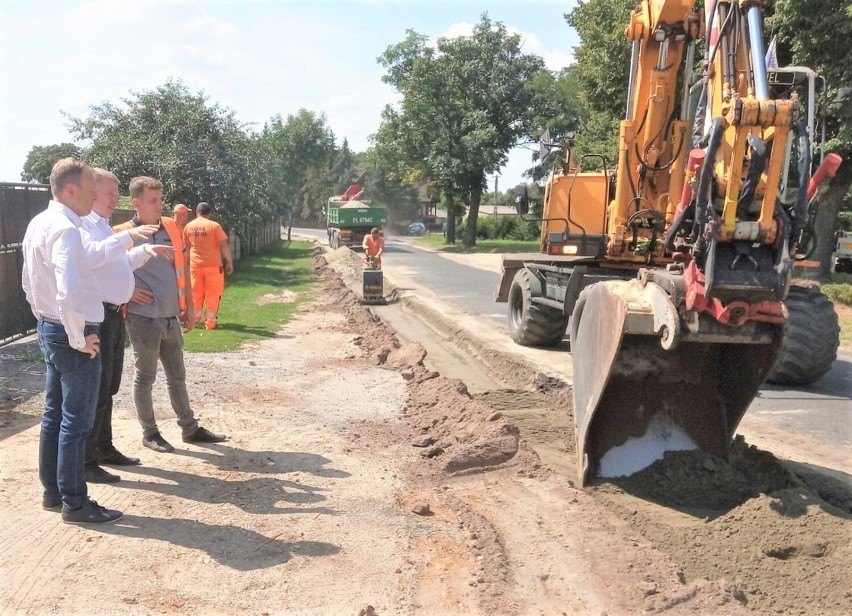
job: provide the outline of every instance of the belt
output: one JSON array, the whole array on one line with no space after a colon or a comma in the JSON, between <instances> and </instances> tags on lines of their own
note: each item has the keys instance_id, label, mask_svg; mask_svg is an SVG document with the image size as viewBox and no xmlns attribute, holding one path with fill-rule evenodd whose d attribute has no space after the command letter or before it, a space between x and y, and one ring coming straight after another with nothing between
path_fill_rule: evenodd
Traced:
<instances>
[{"instance_id":1,"label":"belt","mask_svg":"<svg viewBox=\"0 0 852 616\"><path fill-rule=\"evenodd\" d=\"M103 302L104 308L115 312L121 312L124 307L123 303L122 305L118 305L106 302Z\"/></svg>"},{"instance_id":2,"label":"belt","mask_svg":"<svg viewBox=\"0 0 852 616\"><path fill-rule=\"evenodd\" d=\"M63 325L61 319L49 317L41 316L38 318L44 322L59 325ZM84 321L86 326L100 326L101 322Z\"/></svg>"}]
</instances>

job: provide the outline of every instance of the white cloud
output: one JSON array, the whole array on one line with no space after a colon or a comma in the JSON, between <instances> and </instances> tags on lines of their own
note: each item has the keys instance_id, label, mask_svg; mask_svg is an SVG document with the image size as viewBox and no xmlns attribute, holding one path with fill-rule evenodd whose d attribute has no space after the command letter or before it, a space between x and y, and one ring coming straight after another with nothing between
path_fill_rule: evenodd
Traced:
<instances>
[{"instance_id":1,"label":"white cloud","mask_svg":"<svg viewBox=\"0 0 852 616\"><path fill-rule=\"evenodd\" d=\"M546 67L552 71L558 71L574 63L574 59L573 55L559 50L552 50L543 54L542 54Z\"/></svg>"},{"instance_id":2,"label":"white cloud","mask_svg":"<svg viewBox=\"0 0 852 616\"><path fill-rule=\"evenodd\" d=\"M468 37L473 33L474 25L469 23L461 22L452 24L442 33L438 37L451 38Z\"/></svg>"},{"instance_id":3,"label":"white cloud","mask_svg":"<svg viewBox=\"0 0 852 616\"><path fill-rule=\"evenodd\" d=\"M552 71L557 71L570 65L574 60L573 55L561 49L551 49L546 47L535 33L527 32L511 26L506 26L506 30L510 34L519 36L521 40L521 49L525 53L538 55L543 58L546 68ZM436 38L454 38L470 36L473 32L474 25L466 22L458 22L450 25ZM434 47L435 41L429 40L429 44Z\"/></svg>"}]
</instances>

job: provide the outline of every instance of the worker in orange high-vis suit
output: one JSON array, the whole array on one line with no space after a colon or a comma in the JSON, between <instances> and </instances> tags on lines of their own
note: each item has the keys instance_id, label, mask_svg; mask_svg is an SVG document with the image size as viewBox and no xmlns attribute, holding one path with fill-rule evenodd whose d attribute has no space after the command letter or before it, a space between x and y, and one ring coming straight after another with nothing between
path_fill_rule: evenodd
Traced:
<instances>
[{"instance_id":1,"label":"worker in orange high-vis suit","mask_svg":"<svg viewBox=\"0 0 852 616\"><path fill-rule=\"evenodd\" d=\"M219 306L224 289L224 273L231 274L233 270L232 256L226 233L220 224L210 219L212 208L207 202L200 202L196 209L196 218L184 227L184 237L189 249L190 276L196 324L201 320L203 303L206 310L205 329L212 330L217 326Z\"/></svg>"},{"instance_id":2,"label":"worker in orange high-vis suit","mask_svg":"<svg viewBox=\"0 0 852 616\"><path fill-rule=\"evenodd\" d=\"M368 257L373 257L374 264L377 268L381 268L381 256L384 250L384 239L382 231L378 228L372 228L370 234L365 237L362 244L364 251L366 265L368 261Z\"/></svg>"},{"instance_id":3,"label":"worker in orange high-vis suit","mask_svg":"<svg viewBox=\"0 0 852 616\"><path fill-rule=\"evenodd\" d=\"M173 212L173 217L178 226L182 232L188 221L190 212L190 208L183 203L179 203L174 207Z\"/></svg>"}]
</instances>

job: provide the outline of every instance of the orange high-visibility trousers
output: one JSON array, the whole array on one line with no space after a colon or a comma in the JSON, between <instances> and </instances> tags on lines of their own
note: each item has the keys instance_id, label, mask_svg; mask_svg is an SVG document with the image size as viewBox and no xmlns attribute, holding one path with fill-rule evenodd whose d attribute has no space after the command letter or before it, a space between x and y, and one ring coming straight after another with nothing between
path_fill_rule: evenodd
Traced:
<instances>
[{"instance_id":1,"label":"orange high-visibility trousers","mask_svg":"<svg viewBox=\"0 0 852 616\"><path fill-rule=\"evenodd\" d=\"M194 316L196 325L200 321L203 304L206 311L206 317L205 328L209 330L216 328L220 301L224 290L225 279L223 269L219 267L191 267L190 272L193 301L195 315Z\"/></svg>"}]
</instances>

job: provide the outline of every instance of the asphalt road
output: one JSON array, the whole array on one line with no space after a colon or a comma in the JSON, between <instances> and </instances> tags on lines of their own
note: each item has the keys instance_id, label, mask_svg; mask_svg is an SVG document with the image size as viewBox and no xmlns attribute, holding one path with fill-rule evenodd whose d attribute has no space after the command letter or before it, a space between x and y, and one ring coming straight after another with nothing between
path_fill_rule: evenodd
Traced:
<instances>
[{"instance_id":1,"label":"asphalt road","mask_svg":"<svg viewBox=\"0 0 852 616\"><path fill-rule=\"evenodd\" d=\"M794 389L765 385L749 409L748 415L769 422L777 429L809 437L819 442L852 452L852 353L840 352L830 371L815 384L806 388ZM387 260L393 260L394 266L404 268L418 285L425 287L467 313L494 321L494 327L506 331L506 304L498 304L493 299L499 279L498 274L452 261L435 252L413 246L412 238L388 237L386 243ZM325 229L293 229L293 234L326 241Z\"/></svg>"}]
</instances>

